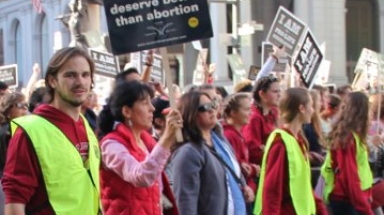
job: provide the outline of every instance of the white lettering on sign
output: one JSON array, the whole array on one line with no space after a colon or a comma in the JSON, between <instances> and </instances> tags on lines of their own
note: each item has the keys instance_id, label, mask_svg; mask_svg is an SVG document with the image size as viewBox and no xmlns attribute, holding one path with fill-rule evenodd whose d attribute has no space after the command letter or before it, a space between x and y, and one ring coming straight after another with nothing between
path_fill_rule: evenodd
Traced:
<instances>
[{"instance_id":1,"label":"white lettering on sign","mask_svg":"<svg viewBox=\"0 0 384 215\"><path fill-rule=\"evenodd\" d=\"M287 17L283 14L282 13L280 20L279 19L279 24L283 25L283 26L291 32L296 35L299 35L299 33L302 28L302 27L295 22L290 18L285 18Z\"/></svg>"},{"instance_id":2,"label":"white lettering on sign","mask_svg":"<svg viewBox=\"0 0 384 215\"><path fill-rule=\"evenodd\" d=\"M304 63L305 64L306 64L308 53L309 55L309 51L313 45L313 42L309 39L311 38L307 37L303 46L303 48L300 52L299 57L299 59L296 64L300 71L302 71Z\"/></svg>"}]
</instances>

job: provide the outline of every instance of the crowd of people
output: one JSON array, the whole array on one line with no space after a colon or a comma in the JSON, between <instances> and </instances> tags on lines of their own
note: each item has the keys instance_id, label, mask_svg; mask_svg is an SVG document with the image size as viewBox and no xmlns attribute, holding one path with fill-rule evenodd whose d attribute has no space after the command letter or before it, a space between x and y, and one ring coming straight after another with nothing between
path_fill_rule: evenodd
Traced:
<instances>
[{"instance_id":1,"label":"crowd of people","mask_svg":"<svg viewBox=\"0 0 384 215\"><path fill-rule=\"evenodd\" d=\"M177 107L171 107L167 91L158 83L150 82L150 73L153 60L150 51L143 76L134 68L128 68L116 76L112 93L100 111L95 111L97 97L93 91L95 68L92 59L81 48L69 47L57 51L52 57L45 71L45 80L39 83L36 79L38 68L34 68L33 80L24 93L10 91L4 83L0 83L0 211L6 215L89 215L292 215L383 215L384 191L384 98L381 94L371 95L365 92L355 91L348 85L339 87L336 92L329 92L327 88L316 84L311 90L301 87L282 89L282 81L271 74L271 70L284 52L283 48L276 48L253 82L249 80L243 81L234 87L235 92L228 94L224 88L215 86L210 72L207 83L192 87L176 94ZM175 141L178 130L182 133L183 141Z\"/></svg>"}]
</instances>

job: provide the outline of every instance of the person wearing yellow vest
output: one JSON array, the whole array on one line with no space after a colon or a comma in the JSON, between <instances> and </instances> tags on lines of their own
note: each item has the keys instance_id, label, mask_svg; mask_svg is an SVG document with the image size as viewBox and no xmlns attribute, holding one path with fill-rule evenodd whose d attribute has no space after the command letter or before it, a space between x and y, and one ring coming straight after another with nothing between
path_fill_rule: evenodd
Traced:
<instances>
[{"instance_id":1,"label":"person wearing yellow vest","mask_svg":"<svg viewBox=\"0 0 384 215\"><path fill-rule=\"evenodd\" d=\"M284 92L280 102L280 116L282 121L281 128L274 130L268 138L262 163L261 173L257 195L254 210L254 215L327 215L327 211L324 205L320 199L315 197L311 185L310 166L308 157L307 144L302 134L301 128L304 123L310 123L312 115L314 112L311 98L308 91L303 88L290 88Z\"/></svg>"},{"instance_id":2,"label":"person wearing yellow vest","mask_svg":"<svg viewBox=\"0 0 384 215\"><path fill-rule=\"evenodd\" d=\"M12 121L13 135L10 141L2 184L6 196L5 215L23 215L27 214L36 215L101 215L99 180L100 152L97 139L85 118L80 113L81 104L86 100L93 84L94 64L86 52L78 48L72 47L58 50L51 59L47 68L45 79L47 92L50 98L47 104L40 105L32 115L21 117Z\"/></svg>"},{"instance_id":3,"label":"person wearing yellow vest","mask_svg":"<svg viewBox=\"0 0 384 215\"><path fill-rule=\"evenodd\" d=\"M360 214L367 215L372 215L371 204L371 189L373 182L373 178L368 159L368 151L366 141L369 124L369 101L367 96L361 92L353 92L346 96L341 106L341 112L334 125L330 135L329 150L327 154L326 159L321 171L323 177L325 182L324 193L323 199L328 203L334 215L356 215Z\"/></svg>"}]
</instances>

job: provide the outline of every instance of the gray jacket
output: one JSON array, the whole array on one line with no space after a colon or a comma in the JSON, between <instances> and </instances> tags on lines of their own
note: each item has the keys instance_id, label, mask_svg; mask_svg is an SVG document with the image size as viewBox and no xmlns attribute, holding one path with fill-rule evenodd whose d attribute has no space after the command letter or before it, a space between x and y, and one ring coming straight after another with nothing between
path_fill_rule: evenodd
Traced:
<instances>
[{"instance_id":1,"label":"gray jacket","mask_svg":"<svg viewBox=\"0 0 384 215\"><path fill-rule=\"evenodd\" d=\"M186 143L175 151L172 157L171 166L173 177L173 190L180 215L227 215L228 196L227 192L226 172L223 166L211 152L207 145L203 143L199 144L190 143Z\"/></svg>"}]
</instances>

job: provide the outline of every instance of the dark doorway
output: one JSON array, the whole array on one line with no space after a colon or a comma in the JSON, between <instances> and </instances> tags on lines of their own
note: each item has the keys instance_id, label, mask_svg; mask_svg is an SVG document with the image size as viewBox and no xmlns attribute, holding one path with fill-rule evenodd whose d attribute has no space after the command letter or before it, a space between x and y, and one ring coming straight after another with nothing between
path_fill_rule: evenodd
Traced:
<instances>
[{"instance_id":1,"label":"dark doorway","mask_svg":"<svg viewBox=\"0 0 384 215\"><path fill-rule=\"evenodd\" d=\"M362 48L366 48L370 49L374 51L379 51L379 29L378 10L379 6L376 0L347 0L346 3L347 12L346 15L346 49L347 71L347 75L350 83L353 81L354 75L354 69L358 60Z\"/></svg>"}]
</instances>

